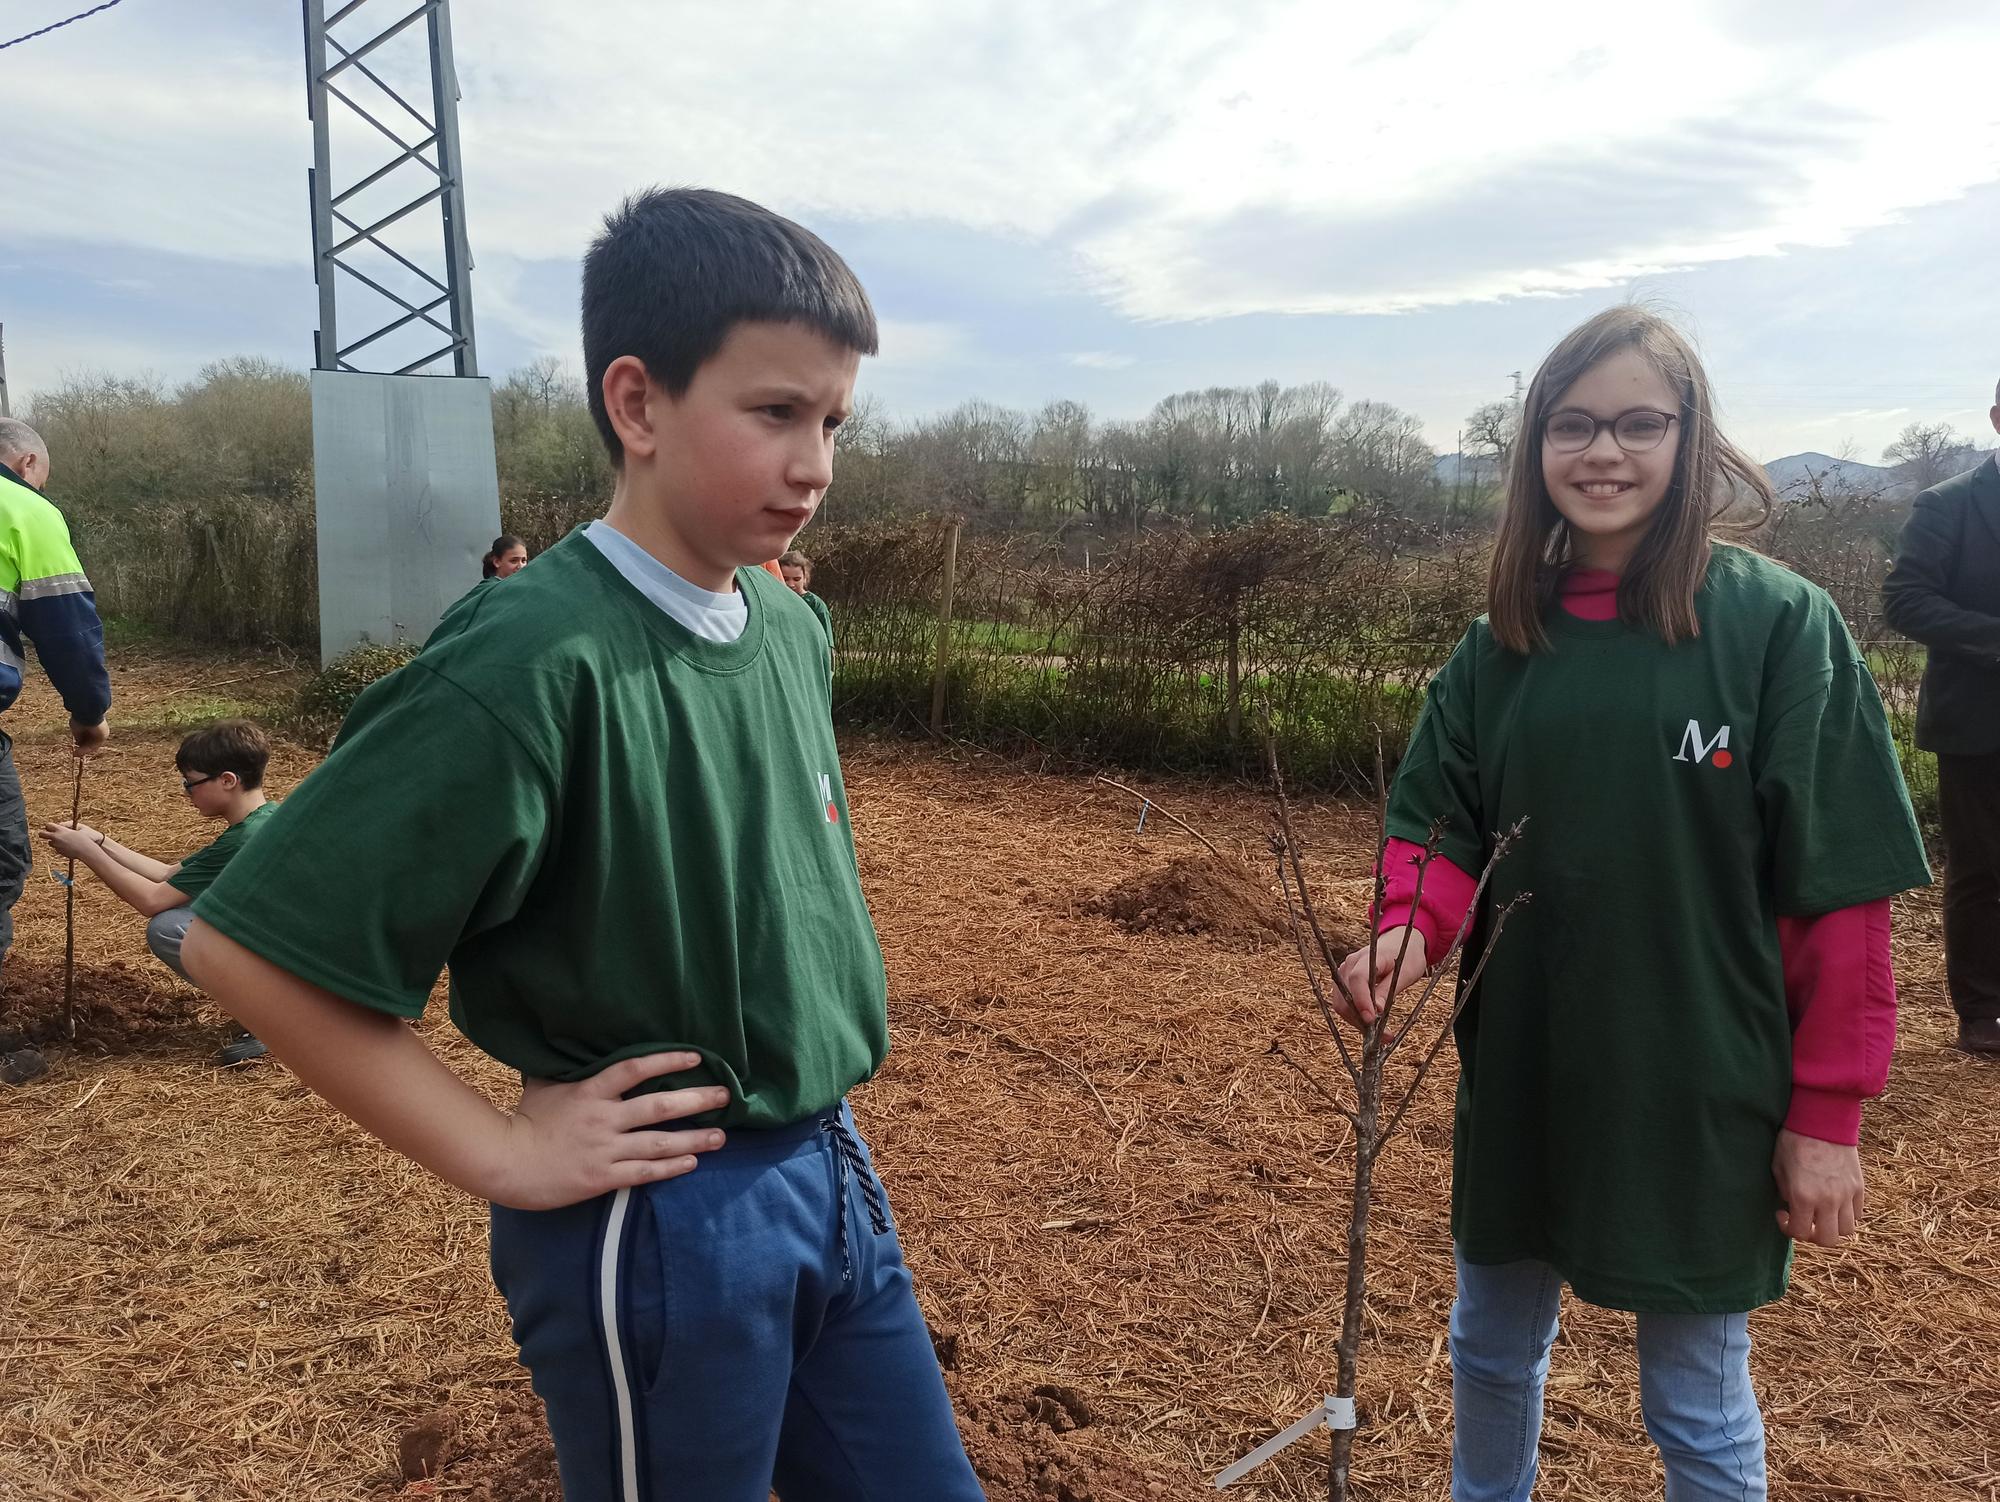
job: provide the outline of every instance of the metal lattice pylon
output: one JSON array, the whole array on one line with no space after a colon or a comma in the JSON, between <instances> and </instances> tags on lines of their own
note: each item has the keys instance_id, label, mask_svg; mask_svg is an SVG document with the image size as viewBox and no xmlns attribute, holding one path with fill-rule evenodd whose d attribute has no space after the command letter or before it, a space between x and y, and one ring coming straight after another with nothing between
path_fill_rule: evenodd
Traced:
<instances>
[{"instance_id":1,"label":"metal lattice pylon","mask_svg":"<svg viewBox=\"0 0 2000 1502\"><path fill-rule=\"evenodd\" d=\"M315 163L310 175L315 275L321 308L314 363L321 370L423 373L449 358L451 375L477 376L456 102L459 97L453 61L447 0L423 0L380 31L367 32L370 18L389 13L390 6L351 0L328 13L328 0L302 0ZM332 123L335 117L371 127L397 154L359 175L336 177ZM413 51L415 38L405 35L422 22L428 39L431 110L427 115L381 75L398 44ZM408 238L413 216L436 205L420 222L441 227L441 262L432 242L418 247ZM443 345L402 364L402 353L434 343L433 330ZM387 308L358 294L355 283L389 303ZM412 255L384 237L394 228ZM406 330L428 336L410 346ZM364 9L371 16L342 27ZM396 129L377 116L390 114Z\"/></svg>"}]
</instances>

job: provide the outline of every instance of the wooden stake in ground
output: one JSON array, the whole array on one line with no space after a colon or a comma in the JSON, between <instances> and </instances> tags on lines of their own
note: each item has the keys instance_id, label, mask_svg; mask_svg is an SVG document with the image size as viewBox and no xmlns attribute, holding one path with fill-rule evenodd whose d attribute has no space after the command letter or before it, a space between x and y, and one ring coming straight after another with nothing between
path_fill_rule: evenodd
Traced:
<instances>
[{"instance_id":1,"label":"wooden stake in ground","mask_svg":"<svg viewBox=\"0 0 2000 1502\"><path fill-rule=\"evenodd\" d=\"M946 541L932 697L930 709L929 728L933 735L942 735L946 700L958 545L963 521L953 521Z\"/></svg>"},{"instance_id":2,"label":"wooden stake in ground","mask_svg":"<svg viewBox=\"0 0 2000 1502\"><path fill-rule=\"evenodd\" d=\"M66 943L64 977L64 1019L66 1036L73 1040L76 1034L74 1006L75 932L75 900L74 877L76 861L73 855L68 860L66 888ZM77 828L80 818L80 802L84 760L80 755L75 760L71 829Z\"/></svg>"},{"instance_id":3,"label":"wooden stake in ground","mask_svg":"<svg viewBox=\"0 0 2000 1502\"><path fill-rule=\"evenodd\" d=\"M1356 1376L1366 1297L1366 1239L1372 1203L1373 1173L1381 1151L1395 1133L1476 985L1513 909L1527 894L1516 897L1496 912L1478 959L1450 1005L1431 1015L1429 1042L1412 1074L1385 1088L1385 1065L1429 1012L1431 1000L1459 955L1495 866L1521 832L1519 824L1497 836L1465 917L1444 954L1435 957L1404 1018L1393 990L1373 1020L1360 1026L1358 1056L1347 1040L1333 995L1357 1015L1354 998L1338 972L1345 955L1337 950L1320 921L1304 874L1299 843L1269 727L1265 727L1266 762L1275 788L1277 826L1270 838L1292 934L1318 1009L1347 1075L1351 1104L1275 1041L1271 1049L1302 1076L1350 1125L1356 1155L1348 1226L1345 1295L1337 1355L1336 1390L1321 1407L1216 1476L1215 1488L1224 1488L1293 1443L1322 1428L1331 1429L1328 1495L1332 1502L1347 1502L1355 1425ZM1385 898L1387 788L1378 747L1376 775L1377 830L1373 913L1381 912ZM1417 866L1414 900L1420 900L1429 864L1437 857L1443 834L1443 821L1433 825ZM1406 931L1396 956L1393 975L1400 978L1410 945ZM1368 974L1375 974L1377 939L1371 922Z\"/></svg>"}]
</instances>

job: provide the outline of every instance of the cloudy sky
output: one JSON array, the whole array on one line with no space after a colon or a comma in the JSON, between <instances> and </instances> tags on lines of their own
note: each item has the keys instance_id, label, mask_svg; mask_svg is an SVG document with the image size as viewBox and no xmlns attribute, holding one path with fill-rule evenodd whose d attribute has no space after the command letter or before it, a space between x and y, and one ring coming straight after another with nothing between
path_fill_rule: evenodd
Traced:
<instances>
[{"instance_id":1,"label":"cloudy sky","mask_svg":"<svg viewBox=\"0 0 2000 1502\"><path fill-rule=\"evenodd\" d=\"M1692 0L1663 10L1561 0L1406 0L1396 6L1257 0L1201 8L1174 0L849 0L841 6L641 0L457 0L454 12L480 364L493 375L545 354L575 361L576 259L601 215L624 191L655 182L713 185L758 198L816 228L855 264L884 318L884 349L862 380L890 413L913 417L977 397L1021 407L1070 396L1108 417L1139 416L1161 395L1207 385L1316 379L1418 412L1440 450L1473 406L1506 395L1566 328L1606 303L1640 295L1668 305L1700 339L1732 430L1762 457L1845 446L1870 461L1907 421L1946 420L1991 444L1986 416L2000 360L2000 8L1957 0ZM312 152L297 8L287 0L123 0L115 9L0 54L0 140L9 190L0 209L0 316L16 395L91 371L183 379L212 358L249 353L306 365L316 318L305 179ZM336 172L351 181L394 153L364 126L335 137ZM61 19L85 0L5 0L0 39ZM369 57L391 83L421 79L420 27ZM337 32L353 45L410 10L408 0L371 0Z\"/></svg>"}]
</instances>

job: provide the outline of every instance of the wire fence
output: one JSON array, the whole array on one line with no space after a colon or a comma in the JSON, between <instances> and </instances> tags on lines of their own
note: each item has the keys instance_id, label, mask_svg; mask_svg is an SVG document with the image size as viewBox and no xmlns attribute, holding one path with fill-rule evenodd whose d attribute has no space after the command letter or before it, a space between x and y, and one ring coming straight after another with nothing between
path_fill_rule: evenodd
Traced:
<instances>
[{"instance_id":1,"label":"wire fence","mask_svg":"<svg viewBox=\"0 0 2000 1502\"><path fill-rule=\"evenodd\" d=\"M1086 569L1069 564L1055 539L964 535L956 542L950 626L940 632L944 560L954 552L949 522L827 529L814 539L814 588L828 600L836 623L835 713L849 722L933 728L962 738L1069 760L1256 775L1267 722L1287 763L1304 784L1347 787L1370 778L1379 738L1392 760L1408 738L1428 679L1480 605L1483 560L1476 540L1429 535L1385 516L1357 512L1321 523L1268 519L1220 534L1165 530L1133 539Z\"/></svg>"},{"instance_id":2,"label":"wire fence","mask_svg":"<svg viewBox=\"0 0 2000 1502\"><path fill-rule=\"evenodd\" d=\"M1064 535L970 531L937 517L864 525L817 524L808 539L816 591L829 601L836 627L835 711L843 723L938 733L1059 761L1260 777L1264 724L1300 785L1341 791L1370 783L1378 744L1392 765L1406 744L1428 682L1483 605L1488 537L1360 507L1319 521L1270 518L1218 533L1166 527L1080 550ZM316 555L309 502L238 496L70 517L104 611L184 640L313 650L317 639ZM1913 797L1928 824L1935 817L1936 763L1913 746L1914 708L1925 655L1886 626L1879 600L1900 513L1888 502L1866 495L1788 505L1758 546L1829 590L1866 655L1887 703ZM587 501L529 495L507 501L502 522L537 554L597 512ZM952 562L949 621L943 621L947 558Z\"/></svg>"}]
</instances>

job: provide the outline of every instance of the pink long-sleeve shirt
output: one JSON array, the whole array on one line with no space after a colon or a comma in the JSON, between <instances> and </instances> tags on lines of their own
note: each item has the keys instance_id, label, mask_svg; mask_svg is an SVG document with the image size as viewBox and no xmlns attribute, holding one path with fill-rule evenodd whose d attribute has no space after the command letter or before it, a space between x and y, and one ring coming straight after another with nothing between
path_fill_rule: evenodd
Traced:
<instances>
[{"instance_id":1,"label":"pink long-sleeve shirt","mask_svg":"<svg viewBox=\"0 0 2000 1502\"><path fill-rule=\"evenodd\" d=\"M1845 1145L1857 1143L1863 1100L1878 1096L1885 1086L1894 1037L1896 1001L1890 942L1890 900L1885 898L1820 915L1777 919L1784 981L1793 1034L1793 1089L1785 1127L1798 1134ZM1443 857L1433 859L1424 877L1420 902L1416 891L1420 844L1391 838L1384 860L1385 897L1377 928L1412 926L1423 936L1430 959L1440 958L1465 919L1476 885L1474 877ZM1583 620L1615 618L1617 576L1606 571L1578 570L1567 578L1561 600L1563 608Z\"/></svg>"}]
</instances>

